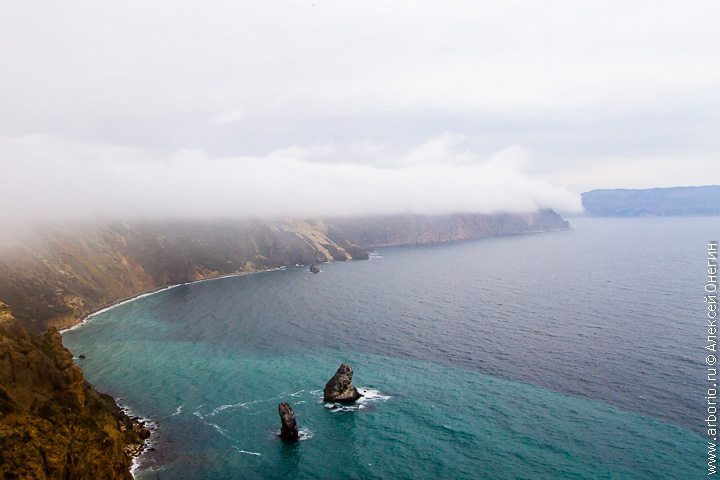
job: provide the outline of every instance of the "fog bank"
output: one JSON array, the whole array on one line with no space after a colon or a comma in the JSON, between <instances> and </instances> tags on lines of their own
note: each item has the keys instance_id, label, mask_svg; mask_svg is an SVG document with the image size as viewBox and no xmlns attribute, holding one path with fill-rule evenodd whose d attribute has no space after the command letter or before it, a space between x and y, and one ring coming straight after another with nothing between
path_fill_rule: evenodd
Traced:
<instances>
[{"instance_id":1,"label":"fog bank","mask_svg":"<svg viewBox=\"0 0 720 480\"><path fill-rule=\"evenodd\" d=\"M418 214L529 212L544 208L575 212L581 208L579 196L529 176L523 171L528 153L517 147L508 148L486 159L461 148L462 137L445 134L430 139L407 151L391 153L382 149L362 152L339 151L331 145L286 148L258 156L213 157L201 150L182 150L164 153L95 144L82 144L59 137L37 135L0 138L0 155L3 177L0 193L0 221L9 228L36 223L96 219L183 219L269 217L308 217L411 213ZM382 155L383 168L369 161L350 163L337 160L362 155Z\"/></svg>"}]
</instances>

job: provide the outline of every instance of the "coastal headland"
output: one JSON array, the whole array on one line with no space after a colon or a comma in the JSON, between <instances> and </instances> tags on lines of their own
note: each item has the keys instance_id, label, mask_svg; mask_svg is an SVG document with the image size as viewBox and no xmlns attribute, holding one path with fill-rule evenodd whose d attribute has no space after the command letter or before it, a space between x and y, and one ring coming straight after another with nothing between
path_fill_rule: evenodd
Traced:
<instances>
[{"instance_id":1,"label":"coastal headland","mask_svg":"<svg viewBox=\"0 0 720 480\"><path fill-rule=\"evenodd\" d=\"M0 249L0 355L3 360L0 376L0 469L4 477L49 479L72 478L131 478L130 467L149 432L138 419L127 416L111 397L97 392L84 378L56 330L77 325L94 312L140 294L183 283L268 270L289 265L368 258L368 251L377 246L425 244L569 229L568 223L550 209L524 214L419 216L403 215L362 218L341 218L317 220L238 221L98 223L42 229L31 235L6 244Z\"/></svg>"}]
</instances>

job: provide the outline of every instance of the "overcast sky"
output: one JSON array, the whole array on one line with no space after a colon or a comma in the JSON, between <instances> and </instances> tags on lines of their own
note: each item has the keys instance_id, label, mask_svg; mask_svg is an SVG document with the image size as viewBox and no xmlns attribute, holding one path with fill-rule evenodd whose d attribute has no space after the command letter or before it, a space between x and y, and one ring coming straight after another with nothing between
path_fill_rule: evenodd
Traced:
<instances>
[{"instance_id":1,"label":"overcast sky","mask_svg":"<svg viewBox=\"0 0 720 480\"><path fill-rule=\"evenodd\" d=\"M403 211L577 209L577 193L593 188L720 184L720 1L584 1L322 1L59 1L5 0L0 7L0 160L2 167L4 216L57 215L61 210L124 212L123 205L169 212L179 203L183 208L231 213L233 208L272 214Z\"/></svg>"}]
</instances>

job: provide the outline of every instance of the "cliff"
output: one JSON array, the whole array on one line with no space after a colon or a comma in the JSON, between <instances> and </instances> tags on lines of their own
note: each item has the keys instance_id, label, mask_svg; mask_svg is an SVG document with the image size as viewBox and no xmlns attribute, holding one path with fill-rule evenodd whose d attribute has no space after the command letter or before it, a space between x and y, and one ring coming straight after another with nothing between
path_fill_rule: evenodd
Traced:
<instances>
[{"instance_id":1,"label":"cliff","mask_svg":"<svg viewBox=\"0 0 720 480\"><path fill-rule=\"evenodd\" d=\"M440 216L398 215L363 218L333 219L327 222L330 238L349 238L358 244L371 247L426 244L486 238L494 236L555 231L569 229L568 222L551 210L542 210L536 213L487 215L479 214L460 214Z\"/></svg>"},{"instance_id":2,"label":"cliff","mask_svg":"<svg viewBox=\"0 0 720 480\"><path fill-rule=\"evenodd\" d=\"M221 221L157 223L147 224L79 225L72 229L46 230L30 241L0 250L0 299L12 306L16 317L33 331L42 332L49 326L61 328L76 324L91 312L137 294L169 285L231 274L247 273L287 265L308 264L316 261L366 259L368 250L378 246L430 243L482 238L499 235L561 230L568 228L567 222L554 212L546 210L529 214L420 216L390 216L299 221Z\"/></svg>"},{"instance_id":3,"label":"cliff","mask_svg":"<svg viewBox=\"0 0 720 480\"><path fill-rule=\"evenodd\" d=\"M126 416L111 397L96 392L84 379L82 371L73 363L71 353L63 347L60 335L55 329L50 329L43 336L30 334L18 324L6 305L0 302L0 474L7 479L76 479L129 479L132 453L138 449L149 432Z\"/></svg>"},{"instance_id":4,"label":"cliff","mask_svg":"<svg viewBox=\"0 0 720 480\"><path fill-rule=\"evenodd\" d=\"M247 273L297 263L306 264L316 260L346 260L367 255L358 246L342 241L331 241L323 233L322 223L245 221L241 222L185 222L142 224L84 225L41 232L30 241L4 249L0 254L0 299L12 306L17 318L32 330L42 332L49 326L62 328L73 325L92 312L125 298L164 286L231 274Z\"/></svg>"},{"instance_id":5,"label":"cliff","mask_svg":"<svg viewBox=\"0 0 720 480\"><path fill-rule=\"evenodd\" d=\"M648 216L693 216L720 215L720 186L702 186L700 187L684 187L641 189L610 189L589 191L582 194L582 202L587 214L594 216L616 216L625 217Z\"/></svg>"},{"instance_id":6,"label":"cliff","mask_svg":"<svg viewBox=\"0 0 720 480\"><path fill-rule=\"evenodd\" d=\"M393 216L302 221L223 221L77 225L60 229L48 229L0 248L0 299L13 307L14 317L0 300L0 472L7 479L128 479L132 454L137 452L149 432L126 416L111 398L94 390L74 363L56 328L76 324L90 313L125 298L168 285L232 274L239 274L299 263L368 258L368 250L378 246L454 241L509 234L561 230L569 227L555 212L543 211L534 214L508 215Z\"/></svg>"}]
</instances>

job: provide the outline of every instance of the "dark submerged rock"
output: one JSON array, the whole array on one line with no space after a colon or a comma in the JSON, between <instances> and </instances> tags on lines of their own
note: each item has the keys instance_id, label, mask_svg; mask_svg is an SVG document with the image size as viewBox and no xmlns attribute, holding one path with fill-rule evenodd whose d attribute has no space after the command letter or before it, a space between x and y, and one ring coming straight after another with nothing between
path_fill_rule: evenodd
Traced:
<instances>
[{"instance_id":1,"label":"dark submerged rock","mask_svg":"<svg viewBox=\"0 0 720 480\"><path fill-rule=\"evenodd\" d=\"M84 354L80 354L78 358L81 359L86 359L86 356Z\"/></svg>"},{"instance_id":2,"label":"dark submerged rock","mask_svg":"<svg viewBox=\"0 0 720 480\"><path fill-rule=\"evenodd\" d=\"M293 411L290 405L286 402L279 403L278 410L281 421L281 428L280 437L284 440L297 440L299 435L298 429Z\"/></svg>"},{"instance_id":3,"label":"dark submerged rock","mask_svg":"<svg viewBox=\"0 0 720 480\"><path fill-rule=\"evenodd\" d=\"M350 365L342 363L331 379L327 383L324 389L324 401L329 402L352 403L362 397L358 390L353 386L352 381L353 371Z\"/></svg>"}]
</instances>

